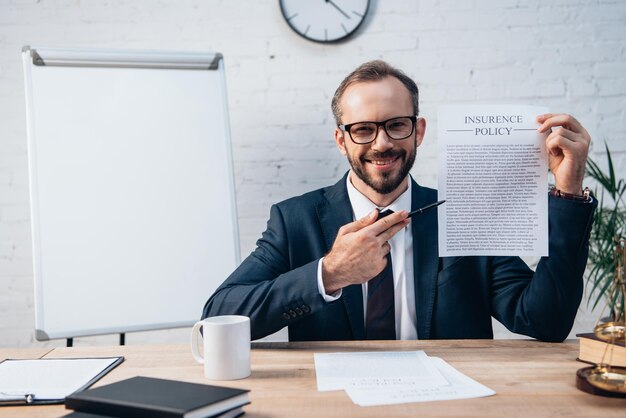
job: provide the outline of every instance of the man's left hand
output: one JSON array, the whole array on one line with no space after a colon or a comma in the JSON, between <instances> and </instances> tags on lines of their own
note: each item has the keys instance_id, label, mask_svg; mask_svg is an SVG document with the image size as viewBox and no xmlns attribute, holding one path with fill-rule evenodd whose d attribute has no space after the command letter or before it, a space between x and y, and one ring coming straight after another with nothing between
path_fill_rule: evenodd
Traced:
<instances>
[{"instance_id":1,"label":"man's left hand","mask_svg":"<svg viewBox=\"0 0 626 418\"><path fill-rule=\"evenodd\" d=\"M541 133L550 132L546 140L546 145L549 157L549 167L554 175L557 189L562 192L579 195L582 193L582 187L585 171L588 152L591 139L585 128L573 117L567 114L545 114L537 117L537 121L542 125L537 129Z\"/></svg>"}]
</instances>

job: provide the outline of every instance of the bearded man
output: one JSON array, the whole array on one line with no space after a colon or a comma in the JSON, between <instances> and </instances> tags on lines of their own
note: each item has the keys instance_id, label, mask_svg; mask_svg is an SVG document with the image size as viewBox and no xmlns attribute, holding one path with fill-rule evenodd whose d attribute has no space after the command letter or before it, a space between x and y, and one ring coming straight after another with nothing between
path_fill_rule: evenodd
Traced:
<instances>
[{"instance_id":1,"label":"bearded man","mask_svg":"<svg viewBox=\"0 0 626 418\"><path fill-rule=\"evenodd\" d=\"M418 89L414 81L399 70L382 61L372 61L360 66L342 81L331 102L337 126L333 134L338 149L348 160L351 168L337 184L289 199L272 206L267 228L257 243L257 247L211 296L204 308L203 317L236 314L251 317L252 339L258 339L288 326L289 340L418 339L493 338L492 316L512 331L547 341L563 341L570 331L581 299L591 221L596 203L582 196L582 185L590 137L577 120L563 113L537 116L540 132L550 132L545 141L557 187L549 196L549 257L543 257L534 273L519 257L438 257L437 210L431 210L413 218L408 218L408 212L437 201L437 191L417 185L409 173L426 130L426 121L419 116Z\"/></svg>"}]
</instances>

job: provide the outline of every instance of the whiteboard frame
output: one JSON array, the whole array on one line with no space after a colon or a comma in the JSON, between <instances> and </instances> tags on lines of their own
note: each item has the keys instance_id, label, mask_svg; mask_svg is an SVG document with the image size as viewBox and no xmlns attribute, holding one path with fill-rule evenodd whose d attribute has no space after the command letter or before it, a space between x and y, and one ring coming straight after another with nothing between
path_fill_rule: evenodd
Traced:
<instances>
[{"instance_id":1,"label":"whiteboard frame","mask_svg":"<svg viewBox=\"0 0 626 418\"><path fill-rule=\"evenodd\" d=\"M232 209L231 215L233 220L232 227L235 264L239 264L241 260L232 152L231 136L223 56L219 53L191 53L169 52L93 49L53 48L23 46L22 53L25 86L29 184L32 246L35 301L35 336L38 341L46 341L51 339L165 329L191 326L200 318L201 306L198 311L198 317L187 321L161 322L150 324L88 329L73 333L63 332L45 332L43 306L44 301L43 288L43 271L41 263L40 207L38 195L39 186L37 180L37 141L34 114L33 81L31 71L33 66L111 67L128 68L180 69L207 71L218 71L224 106L224 129L228 176L229 202Z\"/></svg>"}]
</instances>

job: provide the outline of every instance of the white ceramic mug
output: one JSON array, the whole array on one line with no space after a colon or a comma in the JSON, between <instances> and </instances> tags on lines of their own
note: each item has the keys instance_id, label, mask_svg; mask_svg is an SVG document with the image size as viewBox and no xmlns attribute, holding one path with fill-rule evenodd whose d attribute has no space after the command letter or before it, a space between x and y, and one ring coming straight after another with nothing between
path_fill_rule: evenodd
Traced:
<instances>
[{"instance_id":1,"label":"white ceramic mug","mask_svg":"<svg viewBox=\"0 0 626 418\"><path fill-rule=\"evenodd\" d=\"M193 356L197 362L204 364L204 373L206 378L213 380L231 380L247 378L251 374L250 361L251 336L250 331L250 320L247 316L229 315L206 318L198 322L193 326L191 336L191 349ZM203 350L199 349L199 337L203 338ZM202 335L199 333L202 328Z\"/></svg>"}]
</instances>

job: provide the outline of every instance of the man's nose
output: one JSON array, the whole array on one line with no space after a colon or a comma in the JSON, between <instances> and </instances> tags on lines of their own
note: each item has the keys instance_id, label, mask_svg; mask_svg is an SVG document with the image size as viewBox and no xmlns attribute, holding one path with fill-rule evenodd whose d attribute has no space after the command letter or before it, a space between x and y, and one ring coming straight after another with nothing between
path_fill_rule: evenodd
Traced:
<instances>
[{"instance_id":1,"label":"man's nose","mask_svg":"<svg viewBox=\"0 0 626 418\"><path fill-rule=\"evenodd\" d=\"M371 145L371 148L383 151L389 149L393 147L392 139L388 137L388 136L383 126L378 126L377 129L376 136L374 140Z\"/></svg>"}]
</instances>

